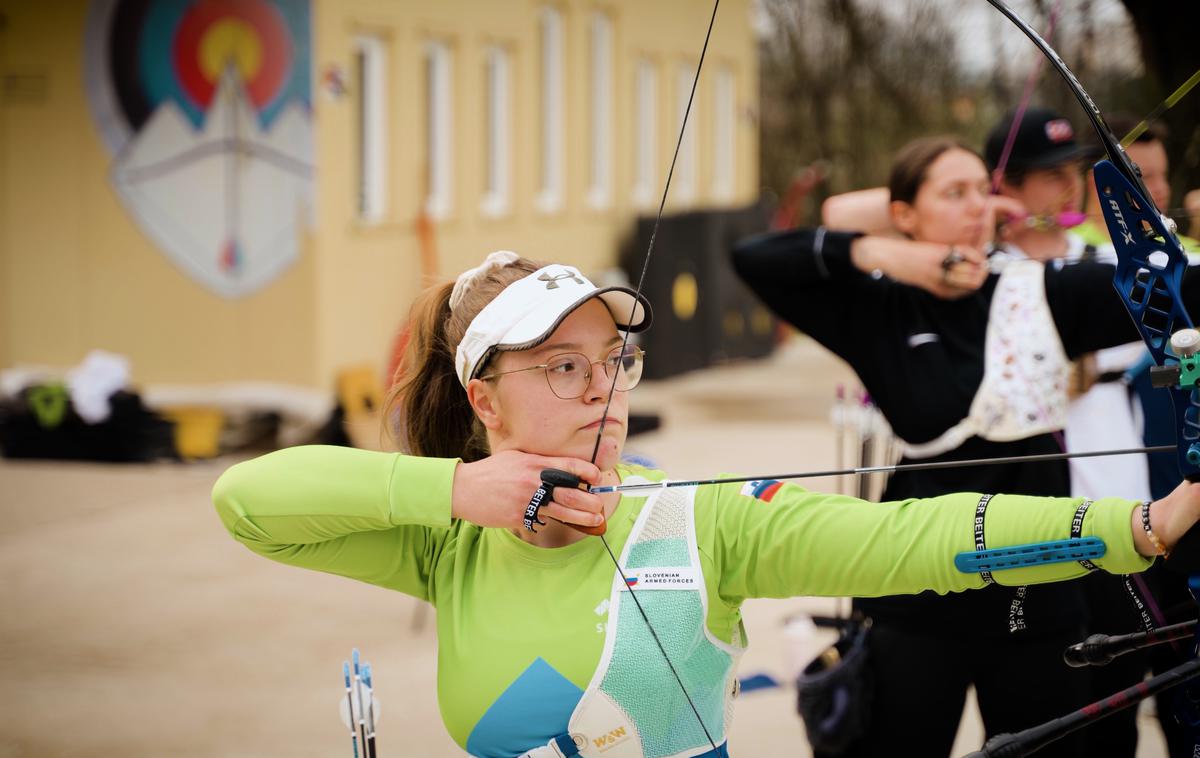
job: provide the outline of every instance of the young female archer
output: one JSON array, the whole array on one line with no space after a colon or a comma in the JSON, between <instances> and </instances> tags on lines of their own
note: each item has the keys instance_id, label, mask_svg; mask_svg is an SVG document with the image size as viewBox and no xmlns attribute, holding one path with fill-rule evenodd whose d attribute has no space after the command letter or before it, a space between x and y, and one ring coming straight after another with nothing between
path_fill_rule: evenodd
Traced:
<instances>
[{"instance_id":1,"label":"young female archer","mask_svg":"<svg viewBox=\"0 0 1200 758\"><path fill-rule=\"evenodd\" d=\"M666 474L620 462L628 415L627 394L641 378L643 354L622 336L651 326L650 304L623 287L597 288L572 266L538 264L509 253L492 253L482 265L425 294L414 307L413 330L395 403L396 430L409 455L328 447L298 446L230 467L213 488L217 511L233 537L266 558L388 587L426 600L437 608L439 702L446 728L459 745L474 756L725 756L738 657L746 643L738 609L745 598L959 591L984 587L984 578L955 569L954 555L976 550L976 524L991 547L1069 538L1098 536L1107 547L1097 566L1121 573L1146 569L1158 551L1142 524L1138 502L966 494L882 504L806 491L789 483L737 483L600 495L562 486L554 488L527 529L522 523L546 468L563 469L593 486L660 481ZM1187 484L1146 508L1155 538L1171 547L1200 517L1200 489ZM1087 573L1077 561L994 572L994 581L1012 585L1063 580Z\"/></svg>"},{"instance_id":2,"label":"young female archer","mask_svg":"<svg viewBox=\"0 0 1200 758\"><path fill-rule=\"evenodd\" d=\"M891 222L908 240L892 240L819 229L773 233L744 241L733 254L741 277L774 311L851 365L903 444L904 463L1061 453L1059 435L1066 422L1069 359L1139 337L1112 285L1113 267L1101 264L1047 265L998 250L989 263L982 254L991 241L997 198L989 196L989 171L977 153L952 137L915 139L896 155L889 184ZM874 755L896 742L921 741L924 756L949 755L969 687L974 686L988 735L1019 731L1100 697L1089 688L1089 674L1062 665L1062 649L1083 636L1090 611L1082 585L1023 588L991 587L980 593L858 597L854 608L873 620L869 645L874 710L870 727L848 755ZM882 499L926 498L964 490L1065 496L1071 493L1066 461L1024 461L992 466L903 471L891 477ZM1090 735L1079 733L1048 748L1053 755L1082 755ZM1120 588L1103 596L1137 621ZM1133 744L1105 743L1106 755L1132 755ZM911 698L912 681L922 680L922 698ZM1195 301L1198 289L1185 286L1185 295Z\"/></svg>"}]
</instances>

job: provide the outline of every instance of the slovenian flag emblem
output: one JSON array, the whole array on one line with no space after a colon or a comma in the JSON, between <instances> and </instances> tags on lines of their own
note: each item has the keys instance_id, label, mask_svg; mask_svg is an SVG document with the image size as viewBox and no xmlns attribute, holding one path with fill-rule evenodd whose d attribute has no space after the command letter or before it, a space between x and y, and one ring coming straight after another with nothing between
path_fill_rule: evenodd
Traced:
<instances>
[{"instance_id":1,"label":"slovenian flag emblem","mask_svg":"<svg viewBox=\"0 0 1200 758\"><path fill-rule=\"evenodd\" d=\"M632 587L637 585L638 581L638 577L632 576L625 579L627 586Z\"/></svg>"},{"instance_id":2,"label":"slovenian flag emblem","mask_svg":"<svg viewBox=\"0 0 1200 758\"><path fill-rule=\"evenodd\" d=\"M745 483L741 491L742 495L753 497L766 502L770 502L778 490L783 486L782 482L775 480L756 480Z\"/></svg>"}]
</instances>

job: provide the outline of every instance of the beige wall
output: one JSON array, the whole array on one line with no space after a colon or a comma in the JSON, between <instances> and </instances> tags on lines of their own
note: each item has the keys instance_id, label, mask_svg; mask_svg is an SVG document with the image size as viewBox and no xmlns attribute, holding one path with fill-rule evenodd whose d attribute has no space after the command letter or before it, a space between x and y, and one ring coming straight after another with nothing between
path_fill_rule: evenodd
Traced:
<instances>
[{"instance_id":1,"label":"beige wall","mask_svg":"<svg viewBox=\"0 0 1200 758\"><path fill-rule=\"evenodd\" d=\"M0 100L0 367L20 363L73 364L94 346L129 355L138 383L264 379L327 387L339 366L366 361L383 366L393 332L420 286L419 248L413 229L424 191L423 43L433 38L449 43L453 55L454 211L436 226L440 272L446 276L476 263L487 251L507 247L533 257L565 260L590 271L611 265L636 212L629 199L634 167L632 94L635 56L648 56L658 64L658 191L677 135L675 112L676 66L695 65L711 9L704 3L686 0L556 3L563 13L566 72L565 202L561 211L549 215L535 210L539 124L537 15L544 2L313 0L316 223L295 264L269 286L240 300L219 298L183 274L135 226L107 182L109 156L94 127L82 86L82 44L86 2L1 0L0 72L44 73L47 91L41 102ZM748 0L721 6L693 115L699 146L697 207L711 206L712 73L721 62L736 74L736 205L757 196L757 66ZM378 34L387 44L388 211L380 224L358 222L355 209L356 91L337 98L322 90L319 75L336 64L353 73L353 38L360 33ZM613 20L613 204L604 211L586 205L588 139L588 20L598 8ZM512 51L512 213L491 219L479 212L484 181L483 82L485 48L498 43Z\"/></svg>"}]
</instances>

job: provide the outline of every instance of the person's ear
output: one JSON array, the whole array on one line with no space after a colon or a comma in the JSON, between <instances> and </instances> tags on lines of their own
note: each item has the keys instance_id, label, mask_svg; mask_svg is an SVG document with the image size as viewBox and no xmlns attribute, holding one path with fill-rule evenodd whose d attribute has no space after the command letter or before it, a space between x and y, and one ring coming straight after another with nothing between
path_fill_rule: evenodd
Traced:
<instances>
[{"instance_id":1,"label":"person's ear","mask_svg":"<svg viewBox=\"0 0 1200 758\"><path fill-rule=\"evenodd\" d=\"M486 429L494 431L501 427L501 411L496 384L479 379L472 379L467 383L466 392L469 403L477 416Z\"/></svg>"},{"instance_id":2,"label":"person's ear","mask_svg":"<svg viewBox=\"0 0 1200 758\"><path fill-rule=\"evenodd\" d=\"M889 202L889 213L893 226L905 235L912 236L917 229L918 217L915 207L907 202L898 200Z\"/></svg>"}]
</instances>

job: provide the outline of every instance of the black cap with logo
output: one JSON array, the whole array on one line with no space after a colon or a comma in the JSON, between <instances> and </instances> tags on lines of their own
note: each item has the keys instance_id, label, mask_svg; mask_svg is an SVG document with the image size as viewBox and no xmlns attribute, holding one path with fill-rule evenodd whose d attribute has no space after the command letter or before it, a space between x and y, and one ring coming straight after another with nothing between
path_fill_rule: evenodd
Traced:
<instances>
[{"instance_id":1,"label":"black cap with logo","mask_svg":"<svg viewBox=\"0 0 1200 758\"><path fill-rule=\"evenodd\" d=\"M1023 115L1018 124L1005 170L1019 172L1035 169L1051 168L1071 161L1089 158L1096 155L1096 149L1077 143L1071 122L1050 108L1030 107ZM999 164L1015 115L1010 113L992 128L987 137L985 145L985 160L990 170L994 170Z\"/></svg>"}]
</instances>

